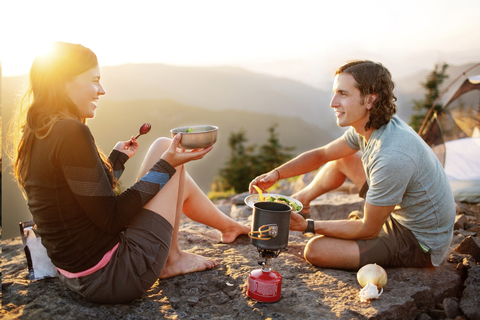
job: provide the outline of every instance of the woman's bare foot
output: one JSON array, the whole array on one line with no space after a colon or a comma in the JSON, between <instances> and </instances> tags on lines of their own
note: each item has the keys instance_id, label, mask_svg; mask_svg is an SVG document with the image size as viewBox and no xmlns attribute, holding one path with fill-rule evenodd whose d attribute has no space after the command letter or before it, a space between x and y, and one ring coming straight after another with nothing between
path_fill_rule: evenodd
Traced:
<instances>
[{"instance_id":1,"label":"woman's bare foot","mask_svg":"<svg viewBox=\"0 0 480 320\"><path fill-rule=\"evenodd\" d=\"M204 257L194 254L179 250L176 252L170 252L167 262L159 278L159 279L163 279L172 277L177 275L195 272L213 268L217 266L220 263L216 260L209 260Z\"/></svg>"},{"instance_id":2,"label":"woman's bare foot","mask_svg":"<svg viewBox=\"0 0 480 320\"><path fill-rule=\"evenodd\" d=\"M251 231L251 227L235 222L235 225L228 229L221 231L221 242L224 243L232 243L238 236L243 234L247 234Z\"/></svg>"}]
</instances>

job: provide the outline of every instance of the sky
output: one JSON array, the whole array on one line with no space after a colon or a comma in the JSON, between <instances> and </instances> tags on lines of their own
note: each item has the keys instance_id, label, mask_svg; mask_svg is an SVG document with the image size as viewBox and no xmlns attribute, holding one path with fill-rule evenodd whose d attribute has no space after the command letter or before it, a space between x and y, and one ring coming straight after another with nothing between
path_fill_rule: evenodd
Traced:
<instances>
[{"instance_id":1,"label":"sky","mask_svg":"<svg viewBox=\"0 0 480 320\"><path fill-rule=\"evenodd\" d=\"M432 69L435 63L446 61L451 64L460 64L480 61L480 0L434 0L363 1L353 0L331 1L296 0L290 1L251 0L233 1L226 0L166 1L158 0L114 1L16 0L2 2L0 9L2 16L0 20L0 55L3 76L13 76L27 73L35 55L46 50L52 41L63 41L83 44L96 52L101 66L131 63L159 63L186 66L237 65L274 73L288 72L295 73L296 63L281 66L272 62L289 60L303 63L304 77L308 77L308 69L332 68L352 59L370 59L382 62L394 73L405 75L421 68Z\"/></svg>"}]
</instances>

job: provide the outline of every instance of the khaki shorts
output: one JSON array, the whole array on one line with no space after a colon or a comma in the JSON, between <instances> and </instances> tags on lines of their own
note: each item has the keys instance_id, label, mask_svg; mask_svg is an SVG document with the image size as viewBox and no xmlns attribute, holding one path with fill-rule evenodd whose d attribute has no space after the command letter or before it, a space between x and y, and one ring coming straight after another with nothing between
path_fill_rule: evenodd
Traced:
<instances>
[{"instance_id":1,"label":"khaki shorts","mask_svg":"<svg viewBox=\"0 0 480 320\"><path fill-rule=\"evenodd\" d=\"M397 221L393 217L389 217L379 234L376 238L367 240L357 240L360 252L360 267L368 264L375 263L384 267L433 267L430 253L425 252L421 247L418 241L412 232ZM365 183L358 195L365 198L369 185Z\"/></svg>"},{"instance_id":2,"label":"khaki shorts","mask_svg":"<svg viewBox=\"0 0 480 320\"><path fill-rule=\"evenodd\" d=\"M163 217L147 209L142 209L126 226L120 234L120 242L110 261L106 266L92 274L82 277L70 279L59 273L59 278L68 287L91 301L106 304L126 303L138 298L145 292L158 280L167 260L172 238L173 228Z\"/></svg>"}]
</instances>

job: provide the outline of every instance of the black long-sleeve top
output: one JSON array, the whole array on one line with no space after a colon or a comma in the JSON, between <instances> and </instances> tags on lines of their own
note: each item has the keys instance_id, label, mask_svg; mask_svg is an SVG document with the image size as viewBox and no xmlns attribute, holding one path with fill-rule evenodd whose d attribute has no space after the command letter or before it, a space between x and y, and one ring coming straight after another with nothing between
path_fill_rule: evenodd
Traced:
<instances>
[{"instance_id":1,"label":"black long-sleeve top","mask_svg":"<svg viewBox=\"0 0 480 320\"><path fill-rule=\"evenodd\" d=\"M118 195L113 192L111 174L99 156L93 137L88 127L79 121L71 119L65 119L57 122L45 139L35 139L32 148L31 159L25 185L29 208L48 254L54 265L64 270L75 273L83 271L96 265L101 259L119 240L119 234L128 222L168 182L175 172L174 168L164 160L160 160L151 168L149 172L131 187ZM113 150L109 157L112 164L115 176L119 177L124 169L124 165L128 158L126 154Z\"/></svg>"}]
</instances>

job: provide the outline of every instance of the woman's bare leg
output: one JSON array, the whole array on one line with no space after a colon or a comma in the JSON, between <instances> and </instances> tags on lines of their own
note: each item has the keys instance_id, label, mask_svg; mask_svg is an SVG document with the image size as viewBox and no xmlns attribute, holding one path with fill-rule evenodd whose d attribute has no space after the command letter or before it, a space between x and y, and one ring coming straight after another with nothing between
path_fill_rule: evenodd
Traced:
<instances>
[{"instance_id":1,"label":"woman's bare leg","mask_svg":"<svg viewBox=\"0 0 480 320\"><path fill-rule=\"evenodd\" d=\"M173 227L173 232L171 245L167 262L161 274L160 278L168 278L176 275L199 271L212 268L218 265L218 260L208 260L201 256L181 251L178 242L179 225L183 204L185 185L185 179L186 173L183 165L175 168L177 171L169 182L164 186L160 192L145 205L146 208L163 216ZM139 174L139 178L146 174L151 167L158 161L163 153L170 146L170 140L165 138L160 138L155 141L150 148L142 164Z\"/></svg>"},{"instance_id":2,"label":"woman's bare leg","mask_svg":"<svg viewBox=\"0 0 480 320\"><path fill-rule=\"evenodd\" d=\"M251 228L239 223L222 212L212 203L185 170L185 179L184 198L182 210L185 215L195 221L207 225L220 231L221 233L221 241L224 243L232 243L240 234L248 234ZM161 138L154 143L149 151L141 168L139 178L145 174L148 170L160 157L169 145L171 140L166 138ZM178 229L176 235L174 232L174 242L178 233ZM178 223L181 215L177 215ZM147 157L152 158L147 160Z\"/></svg>"},{"instance_id":3,"label":"woman's bare leg","mask_svg":"<svg viewBox=\"0 0 480 320\"><path fill-rule=\"evenodd\" d=\"M191 219L214 228L221 232L221 241L224 243L232 243L240 234L248 234L251 228L238 222L226 215L213 204L186 171L186 181L184 202L183 205L183 213Z\"/></svg>"}]
</instances>

